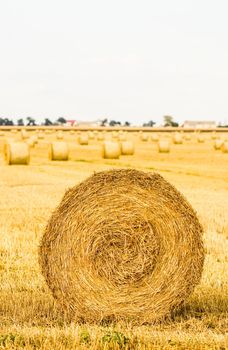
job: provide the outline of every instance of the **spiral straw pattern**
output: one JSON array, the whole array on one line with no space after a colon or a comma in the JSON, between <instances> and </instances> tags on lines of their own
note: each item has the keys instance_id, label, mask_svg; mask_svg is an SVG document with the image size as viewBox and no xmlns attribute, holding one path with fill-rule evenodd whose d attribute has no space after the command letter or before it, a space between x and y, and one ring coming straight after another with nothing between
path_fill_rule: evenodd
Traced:
<instances>
[{"instance_id":1,"label":"spiral straw pattern","mask_svg":"<svg viewBox=\"0 0 228 350\"><path fill-rule=\"evenodd\" d=\"M178 191L161 176L155 173L145 173L141 171L120 169L104 172L96 173L83 182L66 192L60 204L51 216L41 241L39 253L41 267L49 287L62 308L68 311L72 318L86 321L115 320L123 319L134 321L138 323L153 322L162 318L179 305L187 298L200 280L204 259L204 253L202 241L202 228L193 209Z\"/></svg>"}]
</instances>

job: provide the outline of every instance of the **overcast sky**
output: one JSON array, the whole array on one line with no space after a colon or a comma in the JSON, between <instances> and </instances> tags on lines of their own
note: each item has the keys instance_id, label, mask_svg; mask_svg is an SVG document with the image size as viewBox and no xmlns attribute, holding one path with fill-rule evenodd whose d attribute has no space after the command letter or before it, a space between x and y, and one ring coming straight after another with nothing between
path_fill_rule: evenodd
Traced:
<instances>
[{"instance_id":1,"label":"overcast sky","mask_svg":"<svg viewBox=\"0 0 228 350\"><path fill-rule=\"evenodd\" d=\"M105 117L123 121L127 120L135 124L151 120L161 123L164 114L173 115L174 119L181 122L187 119L228 121L228 0L222 0L53 0L1 0L0 6L0 115L16 119L20 117L33 116L39 120L48 117L52 119L62 116L72 119L89 120Z\"/></svg>"}]
</instances>

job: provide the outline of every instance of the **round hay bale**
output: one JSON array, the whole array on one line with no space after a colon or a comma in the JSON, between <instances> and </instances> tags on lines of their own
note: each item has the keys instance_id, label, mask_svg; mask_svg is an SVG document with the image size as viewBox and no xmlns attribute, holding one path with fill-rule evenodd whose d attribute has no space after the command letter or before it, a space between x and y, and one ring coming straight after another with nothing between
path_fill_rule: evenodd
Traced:
<instances>
[{"instance_id":1,"label":"round hay bale","mask_svg":"<svg viewBox=\"0 0 228 350\"><path fill-rule=\"evenodd\" d=\"M21 129L21 136L22 140L27 139L29 136L26 130L25 129Z\"/></svg>"},{"instance_id":2,"label":"round hay bale","mask_svg":"<svg viewBox=\"0 0 228 350\"><path fill-rule=\"evenodd\" d=\"M75 133L75 131L74 130L70 130L70 135L74 135Z\"/></svg>"},{"instance_id":3,"label":"round hay bale","mask_svg":"<svg viewBox=\"0 0 228 350\"><path fill-rule=\"evenodd\" d=\"M119 135L120 134L116 131L113 131L112 134L112 138L114 139L118 139Z\"/></svg>"},{"instance_id":4,"label":"round hay bale","mask_svg":"<svg viewBox=\"0 0 228 350\"><path fill-rule=\"evenodd\" d=\"M158 149L160 153L169 153L170 151L170 144L169 140L165 139L161 140L159 140L158 145Z\"/></svg>"},{"instance_id":5,"label":"round hay bale","mask_svg":"<svg viewBox=\"0 0 228 350\"><path fill-rule=\"evenodd\" d=\"M120 133L118 137L118 139L120 142L128 140L127 139L126 134L122 133Z\"/></svg>"},{"instance_id":6,"label":"round hay bale","mask_svg":"<svg viewBox=\"0 0 228 350\"><path fill-rule=\"evenodd\" d=\"M32 148L35 146L36 142L34 138L32 137L28 138L25 142L29 145L28 146Z\"/></svg>"},{"instance_id":7,"label":"round hay bale","mask_svg":"<svg viewBox=\"0 0 228 350\"><path fill-rule=\"evenodd\" d=\"M204 143L205 139L204 140L204 136L199 134L197 138L198 143Z\"/></svg>"},{"instance_id":8,"label":"round hay bale","mask_svg":"<svg viewBox=\"0 0 228 350\"><path fill-rule=\"evenodd\" d=\"M94 140L95 138L94 132L93 131L89 131L88 134L89 141L90 140Z\"/></svg>"},{"instance_id":9,"label":"round hay bale","mask_svg":"<svg viewBox=\"0 0 228 350\"><path fill-rule=\"evenodd\" d=\"M78 139L78 143L81 145L88 145L89 141L88 134L83 134L79 135Z\"/></svg>"},{"instance_id":10,"label":"round hay bale","mask_svg":"<svg viewBox=\"0 0 228 350\"><path fill-rule=\"evenodd\" d=\"M141 141L146 142L148 141L148 134L142 133L141 132L140 137Z\"/></svg>"},{"instance_id":11,"label":"round hay bale","mask_svg":"<svg viewBox=\"0 0 228 350\"><path fill-rule=\"evenodd\" d=\"M182 134L180 133L175 133L173 137L173 143L176 144L182 144L183 143Z\"/></svg>"},{"instance_id":12,"label":"round hay bale","mask_svg":"<svg viewBox=\"0 0 228 350\"><path fill-rule=\"evenodd\" d=\"M10 132L14 134L15 134L19 131L16 129L11 129Z\"/></svg>"},{"instance_id":13,"label":"round hay bale","mask_svg":"<svg viewBox=\"0 0 228 350\"><path fill-rule=\"evenodd\" d=\"M223 152L224 153L228 153L228 141L225 141L222 146L221 148Z\"/></svg>"},{"instance_id":14,"label":"round hay bale","mask_svg":"<svg viewBox=\"0 0 228 350\"><path fill-rule=\"evenodd\" d=\"M55 160L64 161L68 160L69 156L69 151L68 144L65 142L59 142L58 141L50 143L49 148L49 159L55 161Z\"/></svg>"},{"instance_id":15,"label":"round hay bale","mask_svg":"<svg viewBox=\"0 0 228 350\"><path fill-rule=\"evenodd\" d=\"M51 130L49 129L45 129L44 132L46 134L51 134Z\"/></svg>"},{"instance_id":16,"label":"round hay bale","mask_svg":"<svg viewBox=\"0 0 228 350\"><path fill-rule=\"evenodd\" d=\"M191 139L191 135L189 134L184 134L184 139L188 141L192 140Z\"/></svg>"},{"instance_id":17,"label":"round hay bale","mask_svg":"<svg viewBox=\"0 0 228 350\"><path fill-rule=\"evenodd\" d=\"M159 141L159 137L157 133L152 133L151 138L152 141L154 142L158 142Z\"/></svg>"},{"instance_id":18,"label":"round hay bale","mask_svg":"<svg viewBox=\"0 0 228 350\"><path fill-rule=\"evenodd\" d=\"M70 318L87 321L116 320L124 319L139 323L152 322L162 319L181 304L191 293L200 280L204 261L204 251L202 241L202 228L192 207L178 191L158 174L126 169L96 173L80 184L67 191L61 202L50 218L42 239L39 250L39 259L44 276L50 289L61 307L69 312Z\"/></svg>"},{"instance_id":19,"label":"round hay bale","mask_svg":"<svg viewBox=\"0 0 228 350\"><path fill-rule=\"evenodd\" d=\"M214 149L216 150L220 150L224 142L224 141L220 139L216 139L214 142Z\"/></svg>"},{"instance_id":20,"label":"round hay bale","mask_svg":"<svg viewBox=\"0 0 228 350\"><path fill-rule=\"evenodd\" d=\"M38 139L41 140L39 139L44 139L44 135L43 131L40 131L37 136Z\"/></svg>"},{"instance_id":21,"label":"round hay bale","mask_svg":"<svg viewBox=\"0 0 228 350\"><path fill-rule=\"evenodd\" d=\"M212 132L211 137L212 140L216 140L218 137L216 133L217 132Z\"/></svg>"},{"instance_id":22,"label":"round hay bale","mask_svg":"<svg viewBox=\"0 0 228 350\"><path fill-rule=\"evenodd\" d=\"M119 158L121 154L121 147L119 143L117 142L106 141L103 143L102 152L102 157L105 159L119 159Z\"/></svg>"},{"instance_id":23,"label":"round hay bale","mask_svg":"<svg viewBox=\"0 0 228 350\"><path fill-rule=\"evenodd\" d=\"M63 135L63 131L62 130L58 130L56 136L57 140L62 140L64 138Z\"/></svg>"},{"instance_id":24,"label":"round hay bale","mask_svg":"<svg viewBox=\"0 0 228 350\"><path fill-rule=\"evenodd\" d=\"M6 142L4 146L4 152L5 160L6 164L11 165L21 165L23 164L28 165L30 161L30 152L28 144L24 142Z\"/></svg>"},{"instance_id":25,"label":"round hay bale","mask_svg":"<svg viewBox=\"0 0 228 350\"><path fill-rule=\"evenodd\" d=\"M104 141L104 134L102 133L98 133L97 138L98 141Z\"/></svg>"},{"instance_id":26,"label":"round hay bale","mask_svg":"<svg viewBox=\"0 0 228 350\"><path fill-rule=\"evenodd\" d=\"M124 141L120 143L121 149L121 154L124 155L133 155L135 150L134 143L131 141Z\"/></svg>"}]
</instances>

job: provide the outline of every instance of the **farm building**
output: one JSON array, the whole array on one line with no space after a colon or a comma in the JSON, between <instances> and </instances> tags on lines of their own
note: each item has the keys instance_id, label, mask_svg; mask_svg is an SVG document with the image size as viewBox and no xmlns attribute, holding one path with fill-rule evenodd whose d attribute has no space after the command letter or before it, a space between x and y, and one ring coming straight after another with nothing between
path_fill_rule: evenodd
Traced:
<instances>
[{"instance_id":1,"label":"farm building","mask_svg":"<svg viewBox=\"0 0 228 350\"><path fill-rule=\"evenodd\" d=\"M216 122L214 121L185 121L183 125L184 128L188 128L201 129L211 129L216 128Z\"/></svg>"}]
</instances>

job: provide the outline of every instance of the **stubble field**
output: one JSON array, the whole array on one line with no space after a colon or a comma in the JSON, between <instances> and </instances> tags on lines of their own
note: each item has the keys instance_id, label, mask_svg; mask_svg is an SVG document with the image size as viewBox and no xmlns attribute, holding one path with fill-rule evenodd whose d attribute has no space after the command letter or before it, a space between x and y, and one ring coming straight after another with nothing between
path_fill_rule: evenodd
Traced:
<instances>
[{"instance_id":1,"label":"stubble field","mask_svg":"<svg viewBox=\"0 0 228 350\"><path fill-rule=\"evenodd\" d=\"M66 162L60 161L52 162L48 160L48 143L56 138L55 134L46 134L31 151L31 162L29 166L5 166L3 155L3 145L6 137L20 139L20 133L5 132L5 136L0 136L0 310L0 349L132 349L226 349L228 345L228 283L227 279L228 259L228 154L213 150L213 142L209 133L204 133L205 143L197 143L197 134L192 134L191 140L184 140L183 144L177 145L171 144L171 152L166 154L158 153L156 143L150 140L146 142L141 141L138 133L128 133L128 138L135 141L135 156L123 156L118 160L101 159L101 142L94 139L90 141L88 146L82 146L77 143L77 136L64 131L64 141L68 141L70 148L70 159ZM77 324L70 322L67 316L61 313L42 277L38 263L38 246L48 218L61 199L65 191L95 172L107 169L116 169L118 168L135 168L141 170L158 172L185 196L197 212L204 229L204 240L206 255L203 276L200 284L186 303L163 322L152 325L135 326L123 323L111 324ZM171 135L167 133L165 137L171 139Z\"/></svg>"}]
</instances>

